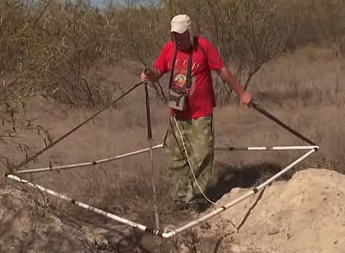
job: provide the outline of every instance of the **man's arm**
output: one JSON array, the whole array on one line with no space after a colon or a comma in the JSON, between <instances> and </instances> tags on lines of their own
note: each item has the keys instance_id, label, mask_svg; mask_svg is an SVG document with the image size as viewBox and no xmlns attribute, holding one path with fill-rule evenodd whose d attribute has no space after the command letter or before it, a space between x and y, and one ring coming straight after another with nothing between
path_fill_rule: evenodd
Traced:
<instances>
[{"instance_id":1,"label":"man's arm","mask_svg":"<svg viewBox=\"0 0 345 253\"><path fill-rule=\"evenodd\" d=\"M240 84L237 78L230 72L226 66L225 66L218 70L217 71L217 72L222 79L224 81L240 96L244 94L246 92Z\"/></svg>"},{"instance_id":2,"label":"man's arm","mask_svg":"<svg viewBox=\"0 0 345 253\"><path fill-rule=\"evenodd\" d=\"M232 90L233 90L239 95L241 103L249 105L250 104L252 100L252 96L247 92L244 89L240 84L237 78L231 73L226 66L225 66L218 70L217 71L217 72L222 79L224 81L230 86Z\"/></svg>"}]
</instances>

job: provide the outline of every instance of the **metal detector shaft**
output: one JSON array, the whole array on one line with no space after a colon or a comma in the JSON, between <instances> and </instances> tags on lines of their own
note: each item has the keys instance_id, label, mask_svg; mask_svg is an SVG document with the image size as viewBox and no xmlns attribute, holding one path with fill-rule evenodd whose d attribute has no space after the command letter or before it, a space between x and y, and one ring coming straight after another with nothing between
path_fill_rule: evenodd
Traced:
<instances>
[{"instance_id":1,"label":"metal detector shaft","mask_svg":"<svg viewBox=\"0 0 345 253\"><path fill-rule=\"evenodd\" d=\"M152 140L152 133L151 116L150 109L149 98L148 89L148 85L149 84L145 83L145 93L146 109L147 121L147 125L148 137L147 137L149 141Z\"/></svg>"},{"instance_id":2,"label":"metal detector shaft","mask_svg":"<svg viewBox=\"0 0 345 253\"><path fill-rule=\"evenodd\" d=\"M304 141L311 145L316 146L316 144L309 139L287 125L268 112L257 105L258 104L252 103L252 107L260 113L262 114L276 123L285 129L299 138Z\"/></svg>"},{"instance_id":3,"label":"metal detector shaft","mask_svg":"<svg viewBox=\"0 0 345 253\"><path fill-rule=\"evenodd\" d=\"M160 226L159 221L159 217L157 203L157 193L156 189L154 163L153 158L152 141L153 143L152 134L152 130L151 117L149 99L148 89L148 85L149 84L145 83L145 93L146 107L147 123L148 139L150 147L150 156L152 175L152 182L153 198L154 212L155 218L156 228L158 231Z\"/></svg>"}]
</instances>

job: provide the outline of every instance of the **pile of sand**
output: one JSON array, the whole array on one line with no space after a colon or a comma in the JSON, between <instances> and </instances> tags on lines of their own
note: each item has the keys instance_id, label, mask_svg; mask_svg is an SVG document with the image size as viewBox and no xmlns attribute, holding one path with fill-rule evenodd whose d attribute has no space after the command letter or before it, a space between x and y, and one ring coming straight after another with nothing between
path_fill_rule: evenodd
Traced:
<instances>
[{"instance_id":1,"label":"pile of sand","mask_svg":"<svg viewBox=\"0 0 345 253\"><path fill-rule=\"evenodd\" d=\"M208 229L199 229L199 233L206 237L211 235L220 237L218 252L247 252L308 253L316 253L320 252L329 253L345 252L345 176L332 171L320 169L309 169L296 173L288 182L276 182L266 188L259 200L257 194L247 199L210 220ZM249 190L233 189L229 194L225 195L218 201L219 205L225 205Z\"/></svg>"}]
</instances>

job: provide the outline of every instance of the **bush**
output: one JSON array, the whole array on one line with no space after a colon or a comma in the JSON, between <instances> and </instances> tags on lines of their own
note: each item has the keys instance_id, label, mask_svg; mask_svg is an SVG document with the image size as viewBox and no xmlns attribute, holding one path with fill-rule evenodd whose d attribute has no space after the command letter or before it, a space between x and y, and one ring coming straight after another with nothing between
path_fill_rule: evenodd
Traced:
<instances>
[{"instance_id":1,"label":"bush","mask_svg":"<svg viewBox=\"0 0 345 253\"><path fill-rule=\"evenodd\" d=\"M283 53L311 43L321 43L337 47L341 51L344 38L344 0L327 1L323 0L313 1L234 0L227 1L209 0L163 0L151 6L147 5L143 6L131 4L124 6L111 4L104 10L95 9L86 2L80 1L76 4L71 2L43 1L25 5L11 0L7 0L0 3L1 22L0 57L1 74L5 80L16 75L20 84L30 90L43 91L45 96L51 97L57 101L77 106L79 105L92 107L109 102L109 94L116 92L116 87L110 87L97 82L97 79L90 75L92 69L99 64L110 64L122 59L129 59L139 62L145 66L150 65L158 54L161 46L169 37L169 25L171 17L179 13L188 13L194 21L198 33L207 37L216 45L224 60L233 70L247 88L253 75L267 62L278 57ZM219 82L215 82L219 104L227 104L231 93L230 89Z\"/></svg>"}]
</instances>

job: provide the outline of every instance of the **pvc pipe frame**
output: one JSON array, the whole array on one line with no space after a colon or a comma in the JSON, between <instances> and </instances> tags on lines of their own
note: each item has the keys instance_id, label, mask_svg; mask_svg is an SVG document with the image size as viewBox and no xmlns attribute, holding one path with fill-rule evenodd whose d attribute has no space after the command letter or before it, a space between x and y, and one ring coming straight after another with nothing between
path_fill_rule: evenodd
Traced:
<instances>
[{"instance_id":1,"label":"pvc pipe frame","mask_svg":"<svg viewBox=\"0 0 345 253\"><path fill-rule=\"evenodd\" d=\"M51 171L56 170L60 170L78 168L96 165L104 163L109 162L123 158L133 156L142 153L146 152L150 152L151 148L146 148L140 150L116 156L109 158L94 161L82 163L67 165L55 166L43 168L36 169L20 170L15 173L16 174L21 174L34 173ZM159 145L152 146L152 150L163 148L163 144L159 144Z\"/></svg>"},{"instance_id":2,"label":"pvc pipe frame","mask_svg":"<svg viewBox=\"0 0 345 253\"><path fill-rule=\"evenodd\" d=\"M192 221L181 227L171 231L161 230L156 230L120 217L91 206L73 199L64 195L60 194L41 186L32 183L26 180L20 178L14 175L8 174L4 174L5 177L21 182L25 183L42 191L52 195L70 202L75 205L79 206L105 216L109 218L128 225L149 233L158 236L165 238L170 238L209 219L222 212L239 203L252 195L257 193L278 178L288 171L293 167L308 157L320 148L317 146L313 146L309 151L276 174L257 187L242 196L227 204L200 218L196 220Z\"/></svg>"},{"instance_id":3,"label":"pvc pipe frame","mask_svg":"<svg viewBox=\"0 0 345 253\"><path fill-rule=\"evenodd\" d=\"M132 156L142 153L146 152L150 152L150 148L143 149L124 154L116 156L109 158L87 162L68 165L54 166L36 169L20 170L14 173L17 175L22 174L35 173L51 171L58 170L63 170L70 169L79 168L96 165ZM215 150L232 151L274 151L295 150L308 150L318 148L317 146L287 146L265 147L234 147L228 146L230 147L216 147ZM152 150L164 148L163 143L158 145L152 146Z\"/></svg>"}]
</instances>

